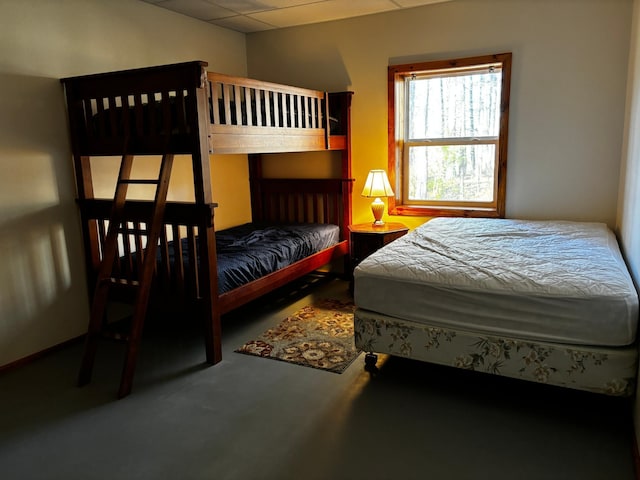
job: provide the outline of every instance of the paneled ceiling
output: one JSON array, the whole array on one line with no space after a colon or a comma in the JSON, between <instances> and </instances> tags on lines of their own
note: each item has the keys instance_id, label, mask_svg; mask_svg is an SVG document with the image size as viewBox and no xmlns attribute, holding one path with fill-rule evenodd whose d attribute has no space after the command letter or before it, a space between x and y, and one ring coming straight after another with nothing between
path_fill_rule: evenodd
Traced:
<instances>
[{"instance_id":1,"label":"paneled ceiling","mask_svg":"<svg viewBox=\"0 0 640 480\"><path fill-rule=\"evenodd\" d=\"M452 0L285 0L140 0L154 5L219 26L245 33L261 31L342 19L443 2Z\"/></svg>"}]
</instances>

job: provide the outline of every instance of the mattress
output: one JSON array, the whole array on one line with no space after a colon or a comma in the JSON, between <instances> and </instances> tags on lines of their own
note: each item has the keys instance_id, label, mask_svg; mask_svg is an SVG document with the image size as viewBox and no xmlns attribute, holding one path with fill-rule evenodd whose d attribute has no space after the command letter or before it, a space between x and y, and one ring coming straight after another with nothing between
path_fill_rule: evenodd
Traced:
<instances>
[{"instance_id":1,"label":"mattress","mask_svg":"<svg viewBox=\"0 0 640 480\"><path fill-rule=\"evenodd\" d=\"M638 316L638 297L613 233L606 225L597 223L495 219L435 218L379 250L360 263L354 273L354 294L357 307L393 317L431 325L529 340L600 346L624 346L635 342Z\"/></svg>"},{"instance_id":2,"label":"mattress","mask_svg":"<svg viewBox=\"0 0 640 480\"><path fill-rule=\"evenodd\" d=\"M305 258L324 249L336 244L340 241L339 226L330 224L293 224L267 225L255 223L248 223L242 225L222 230L216 232L216 245L219 293L227 292ZM188 256L187 239L183 239L184 262L187 266L189 262ZM170 255L173 259L173 249L170 244Z\"/></svg>"}]
</instances>

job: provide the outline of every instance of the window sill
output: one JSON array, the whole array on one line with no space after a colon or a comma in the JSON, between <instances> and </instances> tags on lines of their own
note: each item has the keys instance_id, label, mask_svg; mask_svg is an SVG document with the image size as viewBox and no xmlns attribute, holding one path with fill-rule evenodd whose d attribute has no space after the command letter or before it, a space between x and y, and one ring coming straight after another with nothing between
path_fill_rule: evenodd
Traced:
<instances>
[{"instance_id":1,"label":"window sill","mask_svg":"<svg viewBox=\"0 0 640 480\"><path fill-rule=\"evenodd\" d=\"M503 218L504 214L493 208L470 208L448 207L437 207L397 205L389 209L389 214L400 216L453 217L466 217L489 218Z\"/></svg>"}]
</instances>

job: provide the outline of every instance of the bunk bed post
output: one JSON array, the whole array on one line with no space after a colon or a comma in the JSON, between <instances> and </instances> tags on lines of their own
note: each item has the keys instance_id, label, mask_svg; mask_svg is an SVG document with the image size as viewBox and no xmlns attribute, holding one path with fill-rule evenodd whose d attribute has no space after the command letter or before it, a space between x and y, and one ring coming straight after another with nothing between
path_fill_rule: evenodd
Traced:
<instances>
[{"instance_id":1,"label":"bunk bed post","mask_svg":"<svg viewBox=\"0 0 640 480\"><path fill-rule=\"evenodd\" d=\"M205 334L206 362L214 365L222 360L221 337L221 316L218 299L218 286L216 248L213 213L202 215L198 223L198 238L200 257L200 268L197 308L204 324ZM194 182L195 203L199 205L207 205L212 203L211 175L209 157L209 135L208 126L210 122L209 113L207 74L204 65L200 65L200 86L194 90L197 101L196 117L189 121L189 125L198 125L197 135L193 135L192 157ZM203 213L208 210L203 208Z\"/></svg>"},{"instance_id":2,"label":"bunk bed post","mask_svg":"<svg viewBox=\"0 0 640 480\"><path fill-rule=\"evenodd\" d=\"M331 133L330 112L331 110L330 105L331 101L330 100L331 93L325 92L324 99L324 109L322 121L323 121L323 127L325 131L325 148L330 150L331 146Z\"/></svg>"},{"instance_id":3,"label":"bunk bed post","mask_svg":"<svg viewBox=\"0 0 640 480\"><path fill-rule=\"evenodd\" d=\"M77 200L78 204L82 207L86 199L95 199L94 195L90 156L82 155L80 141L82 137L79 133L82 128L82 120L85 116L81 100L76 91L75 82L61 80L64 87L68 105L68 117L71 149L73 158ZM81 226L83 234L83 241L85 261L85 271L87 287L91 299L96 277L95 273L100 265L100 254L99 250L97 225L86 213L84 209L80 208Z\"/></svg>"},{"instance_id":4,"label":"bunk bed post","mask_svg":"<svg viewBox=\"0 0 640 480\"><path fill-rule=\"evenodd\" d=\"M353 92L343 92L342 97L344 104L344 119L346 126L346 147L341 151L342 161L342 178L346 179L343 185L343 196L347 199L343 204L343 220L342 231L344 235L343 239L350 243L349 227L352 223L352 196L354 179L352 178L351 169L351 103ZM345 276L350 277L353 267L351 263L351 255L345 255L343 262ZM351 248L349 244L349 252Z\"/></svg>"},{"instance_id":5,"label":"bunk bed post","mask_svg":"<svg viewBox=\"0 0 640 480\"><path fill-rule=\"evenodd\" d=\"M344 210L343 217L345 224L344 233L348 237L348 227L352 222L352 193L353 181L351 173L351 104L353 92L346 91L335 94L331 94L338 97L342 107L340 112L343 118L341 119L346 127L344 133L346 137L346 143L345 147L341 152L342 165L341 168L341 174L343 179L348 179L345 186L345 194L349 200L344 203Z\"/></svg>"},{"instance_id":6,"label":"bunk bed post","mask_svg":"<svg viewBox=\"0 0 640 480\"><path fill-rule=\"evenodd\" d=\"M352 222L352 199L353 183L351 168L352 161L351 160L351 103L354 92L344 92L345 111L347 129L345 133L346 137L346 149L342 151L342 178L349 179L346 188L346 196L348 200L345 205L345 210L344 214L345 222L345 226L344 230L346 239L351 236L347 233L349 231L348 227ZM352 270L350 263L350 254L345 257L345 264L346 272L351 272Z\"/></svg>"},{"instance_id":7,"label":"bunk bed post","mask_svg":"<svg viewBox=\"0 0 640 480\"><path fill-rule=\"evenodd\" d=\"M83 232L83 238L86 272L86 278L89 294L91 299L96 277L95 273L101 264L98 239L98 229L97 225L86 212L82 207L87 199L94 199L90 161L90 157L73 154L77 189L77 201L80 206L81 227Z\"/></svg>"},{"instance_id":8,"label":"bunk bed post","mask_svg":"<svg viewBox=\"0 0 640 480\"><path fill-rule=\"evenodd\" d=\"M342 178L346 178L351 179L351 105L353 94L354 92L349 91L336 94L335 95L339 96L343 105L342 112L343 118L342 120L346 127L344 133L346 137L346 147L342 152Z\"/></svg>"},{"instance_id":9,"label":"bunk bed post","mask_svg":"<svg viewBox=\"0 0 640 480\"><path fill-rule=\"evenodd\" d=\"M339 133L345 136L345 142L341 152L341 173L343 181L343 193L344 197L342 217L343 221L341 228L343 235L342 240L350 241L349 226L352 222L352 194L354 181L351 175L351 104L353 92L349 91L344 92L330 93L328 97L327 105L329 105L327 112L327 116L332 115L339 117L338 122L342 129ZM344 256L344 264L345 274L352 271L350 259L350 255Z\"/></svg>"}]
</instances>

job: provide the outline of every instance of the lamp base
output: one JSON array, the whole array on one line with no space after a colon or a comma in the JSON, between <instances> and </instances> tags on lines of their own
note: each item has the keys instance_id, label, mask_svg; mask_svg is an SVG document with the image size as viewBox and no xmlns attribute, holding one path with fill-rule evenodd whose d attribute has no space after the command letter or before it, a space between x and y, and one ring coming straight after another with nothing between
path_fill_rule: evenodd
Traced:
<instances>
[{"instance_id":1,"label":"lamp base","mask_svg":"<svg viewBox=\"0 0 640 480\"><path fill-rule=\"evenodd\" d=\"M375 199L371 204L371 208L374 218L373 226L379 226L384 225L384 221L382 219L383 214L385 205L383 201L379 198L375 198Z\"/></svg>"}]
</instances>

